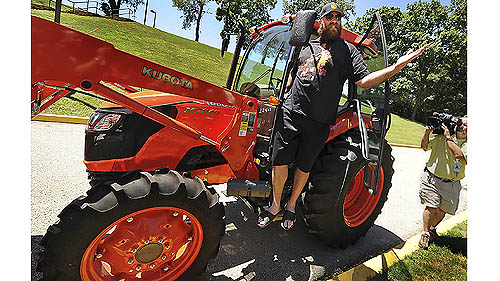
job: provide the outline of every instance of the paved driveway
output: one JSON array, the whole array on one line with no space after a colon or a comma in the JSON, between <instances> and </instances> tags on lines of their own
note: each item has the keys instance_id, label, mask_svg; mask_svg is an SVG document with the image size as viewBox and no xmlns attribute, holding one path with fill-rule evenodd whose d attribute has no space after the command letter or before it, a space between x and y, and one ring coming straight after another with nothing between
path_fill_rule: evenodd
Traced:
<instances>
[{"instance_id":1,"label":"paved driveway","mask_svg":"<svg viewBox=\"0 0 500 281\"><path fill-rule=\"evenodd\" d=\"M277 222L262 230L254 225L256 214L249 210L242 201L232 197L220 196L225 205L227 230L217 257L209 263L202 280L310 280L326 274L345 270L385 251L421 231L421 214L423 209L418 198L418 188L419 176L429 154L418 149L394 147L392 152L395 159L393 185L381 214L365 237L345 249L331 249L307 233L304 225L299 219L292 231L284 232ZM56 221L58 213L70 202L88 189L88 183L83 162L84 125L53 123L31 121L31 232L32 250L37 249L37 244L49 225ZM465 210L467 206L467 188L462 190L459 210ZM32 260L32 280L37 280L41 276L33 271L35 263ZM221 191L226 185L219 185L215 188Z\"/></svg>"}]
</instances>

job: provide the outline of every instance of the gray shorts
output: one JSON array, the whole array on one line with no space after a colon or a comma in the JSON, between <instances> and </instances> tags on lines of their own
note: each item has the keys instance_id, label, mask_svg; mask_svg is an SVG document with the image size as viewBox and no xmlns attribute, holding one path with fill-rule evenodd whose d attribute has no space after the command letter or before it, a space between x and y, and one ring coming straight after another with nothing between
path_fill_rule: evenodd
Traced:
<instances>
[{"instance_id":1,"label":"gray shorts","mask_svg":"<svg viewBox=\"0 0 500 281\"><path fill-rule=\"evenodd\" d=\"M427 171L422 172L419 194L421 201L426 207L439 208L445 212L449 214L454 215L458 208L460 191L462 187L460 181L450 182L444 181Z\"/></svg>"}]
</instances>

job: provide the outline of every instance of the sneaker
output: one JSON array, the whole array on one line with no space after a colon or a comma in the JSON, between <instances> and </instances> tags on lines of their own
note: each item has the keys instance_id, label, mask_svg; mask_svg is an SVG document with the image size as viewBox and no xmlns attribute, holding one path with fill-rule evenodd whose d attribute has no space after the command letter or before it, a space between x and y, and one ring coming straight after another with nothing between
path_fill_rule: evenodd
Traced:
<instances>
[{"instance_id":1,"label":"sneaker","mask_svg":"<svg viewBox=\"0 0 500 281\"><path fill-rule=\"evenodd\" d=\"M429 244L430 236L431 236L429 232L425 232L423 233L422 234L419 243L419 247L425 250L427 250L429 246Z\"/></svg>"},{"instance_id":2,"label":"sneaker","mask_svg":"<svg viewBox=\"0 0 500 281\"><path fill-rule=\"evenodd\" d=\"M440 237L437 232L435 228L431 228L429 229L430 237L430 242L438 241Z\"/></svg>"}]
</instances>

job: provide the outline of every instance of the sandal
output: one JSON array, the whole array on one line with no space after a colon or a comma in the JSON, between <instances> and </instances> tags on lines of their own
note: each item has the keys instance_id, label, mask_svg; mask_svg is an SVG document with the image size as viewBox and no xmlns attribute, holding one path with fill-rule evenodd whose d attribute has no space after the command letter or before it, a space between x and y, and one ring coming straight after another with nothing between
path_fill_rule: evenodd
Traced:
<instances>
[{"instance_id":1,"label":"sandal","mask_svg":"<svg viewBox=\"0 0 500 281\"><path fill-rule=\"evenodd\" d=\"M285 210L283 216L281 223L282 228L285 230L290 230L294 225L296 221L296 215L294 212L287 210ZM284 222L288 220L288 221L292 221L292 224L288 227L287 228L284 224Z\"/></svg>"},{"instance_id":2,"label":"sandal","mask_svg":"<svg viewBox=\"0 0 500 281\"><path fill-rule=\"evenodd\" d=\"M264 228L266 227L273 222L274 218L280 213L274 214L274 215L267 210L266 210L262 212L261 212L257 218L257 224L260 228ZM261 222L259 224L259 218Z\"/></svg>"}]
</instances>

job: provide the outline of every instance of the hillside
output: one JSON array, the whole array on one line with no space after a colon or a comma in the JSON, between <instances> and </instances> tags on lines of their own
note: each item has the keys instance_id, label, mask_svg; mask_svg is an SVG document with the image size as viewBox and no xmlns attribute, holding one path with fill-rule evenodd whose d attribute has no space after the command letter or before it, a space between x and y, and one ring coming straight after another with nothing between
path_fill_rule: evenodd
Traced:
<instances>
[{"instance_id":1,"label":"hillside","mask_svg":"<svg viewBox=\"0 0 500 281\"><path fill-rule=\"evenodd\" d=\"M227 53L221 58L219 49L162 31L136 22L118 21L102 17L81 16L68 13L61 13L61 24L85 33L98 29L90 35L103 40L112 43L116 48L161 64L218 85L225 85L233 54ZM411 145L419 145L421 136L423 132L423 125L393 115L391 128L387 136L388 142ZM79 116L89 116L94 110L83 106L79 103L68 99L62 99L50 107L45 113ZM54 11L32 9L30 14L53 21ZM95 106L99 105L102 101L77 94L75 96Z\"/></svg>"}]
</instances>

